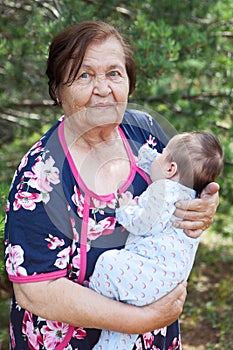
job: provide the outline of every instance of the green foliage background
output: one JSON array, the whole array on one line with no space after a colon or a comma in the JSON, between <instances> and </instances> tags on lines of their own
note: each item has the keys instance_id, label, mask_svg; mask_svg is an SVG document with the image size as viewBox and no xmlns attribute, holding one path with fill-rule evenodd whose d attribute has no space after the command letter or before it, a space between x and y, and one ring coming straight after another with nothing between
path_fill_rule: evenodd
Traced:
<instances>
[{"instance_id":1,"label":"green foliage background","mask_svg":"<svg viewBox=\"0 0 233 350\"><path fill-rule=\"evenodd\" d=\"M233 162L232 98L233 78L232 40L233 4L231 0L217 1L186 0L178 1L169 0L162 2L157 0L135 1L99 1L63 0L31 1L23 0L21 1L2 1L0 5L1 13L0 74L1 78L0 95L0 118L1 170L1 181L9 180L11 169L15 164L16 149L24 146L28 138L35 130L39 133L44 125L52 123L61 111L52 108L47 91L47 83L45 75L46 60L49 44L53 36L66 26L87 19L106 20L117 26L121 32L128 37L134 49L137 66L137 88L130 101L159 113L173 125L178 132L185 130L210 130L218 135L224 147L225 157L225 170L220 180L222 197L225 203L219 210L226 212L231 208L233 194L231 177ZM8 143L15 140L16 135L18 142L12 144L12 151ZM13 160L9 158L9 152L13 154Z\"/></svg>"},{"instance_id":2,"label":"green foliage background","mask_svg":"<svg viewBox=\"0 0 233 350\"><path fill-rule=\"evenodd\" d=\"M93 19L107 21L119 28L120 32L126 35L133 47L137 68L137 89L130 98L131 102L158 113L179 132L191 130L208 130L214 132L219 138L223 145L225 157L225 169L219 180L221 187L220 197L221 202L213 229L224 237L233 238L232 222L231 218L233 211L233 185L232 181L233 159L233 118L232 103L233 81L233 4L232 0L182 0L145 0L141 2L135 0L125 1L111 0L107 1L87 0L21 0L15 1L1 0L0 43L0 161L1 207L0 236L3 241L4 211L6 195L15 168L21 157L32 143L59 117L62 111L52 106L47 90L47 81L45 75L47 53L52 37L65 27L80 21ZM0 258L0 276L3 276L2 249L1 243Z\"/></svg>"}]
</instances>

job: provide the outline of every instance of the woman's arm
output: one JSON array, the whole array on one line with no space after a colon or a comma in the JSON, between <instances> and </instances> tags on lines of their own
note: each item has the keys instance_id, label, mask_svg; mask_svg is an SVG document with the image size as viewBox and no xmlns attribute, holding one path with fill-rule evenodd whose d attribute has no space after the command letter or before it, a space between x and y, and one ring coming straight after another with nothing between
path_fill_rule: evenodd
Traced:
<instances>
[{"instance_id":1,"label":"woman's arm","mask_svg":"<svg viewBox=\"0 0 233 350\"><path fill-rule=\"evenodd\" d=\"M179 217L184 219L181 221L177 221L173 224L177 227L184 229L187 235L191 237L196 238L200 236L203 232L205 230L210 226L212 222L219 203L219 185L213 181L212 183L208 184L202 192L200 198L197 198L190 201L181 201L176 203L176 210L174 214Z\"/></svg>"},{"instance_id":2,"label":"woman's arm","mask_svg":"<svg viewBox=\"0 0 233 350\"><path fill-rule=\"evenodd\" d=\"M153 329L161 328L172 323L178 318L181 313L186 296L186 283L179 284L174 290L164 297L152 304L142 307L138 307L115 301L107 298L87 288L77 284L65 278L61 278L55 280L22 284L14 283L14 289L17 301L20 306L41 317L66 323L79 327L84 327L110 330L120 332L141 334L149 331Z\"/></svg>"}]
</instances>

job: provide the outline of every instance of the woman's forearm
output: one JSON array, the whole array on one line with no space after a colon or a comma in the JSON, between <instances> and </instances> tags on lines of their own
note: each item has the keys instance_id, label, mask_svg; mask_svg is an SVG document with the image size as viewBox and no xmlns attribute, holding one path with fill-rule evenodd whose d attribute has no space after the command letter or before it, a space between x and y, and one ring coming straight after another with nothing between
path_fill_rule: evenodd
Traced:
<instances>
[{"instance_id":1,"label":"woman's forearm","mask_svg":"<svg viewBox=\"0 0 233 350\"><path fill-rule=\"evenodd\" d=\"M143 307L138 307L126 304L109 299L85 287L79 285L65 278L61 278L56 280L22 284L14 284L14 288L17 302L20 306L37 315L44 318L70 324L74 326L101 329L106 329L119 332L130 333L142 333L169 325L177 319L182 311L183 305L186 295L185 284L179 286L165 297L153 304Z\"/></svg>"}]
</instances>

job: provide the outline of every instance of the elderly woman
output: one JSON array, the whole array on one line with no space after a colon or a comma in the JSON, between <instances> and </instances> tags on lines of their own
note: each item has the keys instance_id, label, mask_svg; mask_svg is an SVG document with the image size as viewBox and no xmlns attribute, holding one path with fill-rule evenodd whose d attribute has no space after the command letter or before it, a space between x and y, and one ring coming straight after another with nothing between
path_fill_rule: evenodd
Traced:
<instances>
[{"instance_id":1,"label":"elderly woman","mask_svg":"<svg viewBox=\"0 0 233 350\"><path fill-rule=\"evenodd\" d=\"M72 26L61 33L54 39L50 49L47 68L50 94L55 103L61 105L64 115L29 151L22 160L15 174L9 196L6 225L6 269L14 287L14 293L12 302L10 332L12 349L77 349L89 350L97 343L101 328L119 332L140 334L133 349L167 349L174 345L179 350L179 325L177 319L181 312L186 294L186 284L181 284L165 297L151 305L140 307L125 304L106 298L87 288L86 284L93 271L97 258L104 250L124 247L127 236L115 219L117 193L131 192L132 196L137 196L145 190L149 183L149 177L134 163L140 146L146 142L155 144L160 153L168 140L157 123L147 114L133 110L126 110L128 96L135 88L135 68L130 48L115 28L103 22L88 21ZM211 224L218 202L218 184L212 183L206 187L199 199L179 203L175 214L185 220L176 223L191 236L198 236Z\"/></svg>"}]
</instances>

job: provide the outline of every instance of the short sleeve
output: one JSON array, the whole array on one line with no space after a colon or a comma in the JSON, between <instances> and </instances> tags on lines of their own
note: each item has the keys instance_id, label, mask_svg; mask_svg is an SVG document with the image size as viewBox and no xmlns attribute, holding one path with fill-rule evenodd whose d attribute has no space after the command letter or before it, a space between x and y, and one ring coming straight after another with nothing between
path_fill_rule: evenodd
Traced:
<instances>
[{"instance_id":1,"label":"short sleeve","mask_svg":"<svg viewBox=\"0 0 233 350\"><path fill-rule=\"evenodd\" d=\"M6 244L5 255L5 263L7 272L11 281L16 282L24 282L44 280L61 277L66 275L69 261L72 239L72 231L68 213L68 207L62 190L61 181L61 170L56 162L54 157L44 145L45 140L41 140L24 156L18 168L13 181L9 195L7 210L5 230L5 240ZM56 212L56 219L54 213Z\"/></svg>"}]
</instances>

